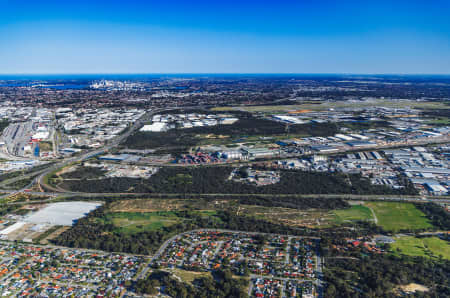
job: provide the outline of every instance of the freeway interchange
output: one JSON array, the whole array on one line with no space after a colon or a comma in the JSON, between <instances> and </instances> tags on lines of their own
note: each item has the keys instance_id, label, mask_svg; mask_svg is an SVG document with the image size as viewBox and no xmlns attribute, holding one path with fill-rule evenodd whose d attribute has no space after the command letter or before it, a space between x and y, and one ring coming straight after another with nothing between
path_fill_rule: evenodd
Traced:
<instances>
[{"instance_id":1,"label":"freeway interchange","mask_svg":"<svg viewBox=\"0 0 450 298\"><path fill-rule=\"evenodd\" d=\"M105 153L117 146L137 130L153 115L162 111L158 109L147 113L140 119L131 125L126 132L107 142L102 147L73 156L52 164L45 168L30 172L25 175L0 182L0 186L26 178L32 179L28 185L18 190L0 190L3 194L2 199L20 193L25 193L49 198L33 201L33 203L47 203L57 199L82 197L91 198L100 198L111 197L117 198L126 197L136 197L148 195L148 193L96 193L76 192L59 189L47 184L46 177L66 166L84 161ZM313 273L309 272L310 278L286 277L282 276L280 272L287 271L285 267L279 266L284 262L266 262L263 266L268 266L267 271L259 271L258 264L262 261L261 257L246 256L245 259L251 261L252 271L250 275L250 285L248 289L249 296L255 293L258 287L268 281L280 283L282 293L296 287L308 289L310 283L318 297L323 297L323 258L317 248L312 259L314 263ZM294 239L300 241L301 237L282 235L211 229L202 229L178 234L165 241L153 256L149 256L149 260L141 261L139 269L133 278L135 280L144 279L151 269L151 264L164 258L164 254L169 246L175 246L178 239L197 233L223 233L231 237L230 235L245 235L245 236L262 234L276 238L281 238L285 237L289 244L285 250L286 265L291 261L291 249L294 245ZM380 195L324 194L319 195L313 194L289 195L301 198L340 198L348 200L368 200L414 202L418 203L431 202L450 204L450 199L446 196L394 196ZM199 194L189 193L152 193L152 195L163 197L194 197ZM202 196L223 197L250 196L255 194L235 194L217 193L215 194L202 194ZM229 239L222 239L218 242L218 247L213 250L213 258L217 257L219 251ZM187 261L195 255L195 254L183 258L178 264L182 266L193 263ZM401 147L402 143L391 146L380 146L375 149ZM403 145L407 146L422 145L424 142L412 142ZM12 274L24 268L21 267L3 278L6 282ZM253 161L240 161L232 164L252 164ZM203 241L197 242L204 250L208 249ZM5 204L23 204L23 202L6 201ZM191 252L195 249L193 245L184 250L182 251ZM266 244L268 249L277 249L276 245ZM186 165L174 164L170 166L200 166L198 165ZM208 266L213 266L212 257L208 262ZM293 155L298 158L309 154ZM352 152L348 150L336 152L341 153ZM245 237L237 239L245 243ZM258 196L274 196L270 195L258 194ZM31 191L32 188L41 190L39 191ZM64 282L57 285L64 287ZM439 140L444 143L450 140ZM213 267L209 267L205 270L212 270ZM87 286L94 291L95 287ZM276 196L286 196L281 193ZM43 247L53 248L51 245ZM274 276L273 272L279 275ZM132 297L132 293L127 293ZM301 286L294 283L302 284Z\"/></svg>"},{"instance_id":2,"label":"freeway interchange","mask_svg":"<svg viewBox=\"0 0 450 298\"><path fill-rule=\"evenodd\" d=\"M155 113L156 113L160 110L156 109L148 113L143 116L137 121L124 133L118 136L112 140L106 143L106 145L101 148L86 152L79 155L67 158L62 161L52 165L45 169L32 173L28 174L28 176L37 175L30 184L23 188L12 193L13 194L23 192L35 185L44 186L45 189L44 177L49 174L72 163L80 162L101 154L113 148L119 144L134 132L139 129L143 122L145 121ZM4 197L10 195L10 194L2 196Z\"/></svg>"},{"instance_id":3,"label":"freeway interchange","mask_svg":"<svg viewBox=\"0 0 450 298\"><path fill-rule=\"evenodd\" d=\"M145 193L97 193L75 192L55 188L47 184L45 177L54 172L68 165L84 161L107 152L117 146L137 130L155 114L170 110L176 110L180 108L175 108L155 109L146 113L137 121L130 126L125 132L106 142L104 146L65 159L59 162L54 163L43 169L36 171L31 171L25 175L6 180L0 182L0 192L4 193L0 198L5 198L12 195L25 192L33 195L44 196L48 196L52 198L59 197L67 197L82 196L95 198L96 197L101 197L118 196L116 197L145 195ZM319 198L334 197L338 197L353 200L379 200L392 201L425 202L450 203L450 199L446 196L397 196L375 195L354 195L328 194L326 195L295 195L299 197L315 197ZM450 141L449 136L442 139L414 140L404 143L398 143L390 145L384 145L366 149L374 150L392 148L415 146L420 145L445 143ZM25 178L33 178L28 185L18 190L9 190L1 187L6 185ZM268 158L265 160L270 160L282 158L302 157L310 155L313 153L304 153ZM251 165L254 161L241 161L228 163L228 165L238 165L247 164ZM175 196L180 194L166 193L152 193L153 195L166 196ZM236 196L236 194L203 194L207 196ZM178 166L187 167L200 165L178 164L170 164L169 166ZM353 150L341 150L337 152L333 152L333 154L339 154L353 152ZM34 185L41 191L29 191ZM194 108L196 107L184 107L184 109ZM190 196L197 194L182 194ZM284 196L281 193L277 196Z\"/></svg>"}]
</instances>

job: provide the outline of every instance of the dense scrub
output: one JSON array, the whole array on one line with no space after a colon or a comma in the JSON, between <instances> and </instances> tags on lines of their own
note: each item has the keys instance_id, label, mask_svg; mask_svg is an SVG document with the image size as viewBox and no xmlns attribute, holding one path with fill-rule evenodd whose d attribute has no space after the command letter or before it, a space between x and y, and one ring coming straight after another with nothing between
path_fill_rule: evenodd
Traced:
<instances>
[{"instance_id":1,"label":"dense scrub","mask_svg":"<svg viewBox=\"0 0 450 298\"><path fill-rule=\"evenodd\" d=\"M5 128L9 125L9 121L2 119L4 120L0 120L0 133L2 133Z\"/></svg>"},{"instance_id":2,"label":"dense scrub","mask_svg":"<svg viewBox=\"0 0 450 298\"><path fill-rule=\"evenodd\" d=\"M158 293L158 288L161 288L165 294L171 297L227 297L247 297L247 294L244 290L248 283L246 280L233 278L231 271L227 270L213 271L214 277L202 277L194 280L195 287L192 285L178 280L172 277L169 272L161 271L154 271L145 279L138 280L134 288L138 294L147 294L154 295Z\"/></svg>"},{"instance_id":3,"label":"dense scrub","mask_svg":"<svg viewBox=\"0 0 450 298\"><path fill-rule=\"evenodd\" d=\"M427 109L429 110L422 111L422 115L430 117L434 117L436 118L441 117L450 118L450 109Z\"/></svg>"},{"instance_id":4,"label":"dense scrub","mask_svg":"<svg viewBox=\"0 0 450 298\"><path fill-rule=\"evenodd\" d=\"M343 122L339 123L339 126L342 127L348 128L354 130L364 130L380 128L385 128L390 127L390 123L387 121L356 121L354 122Z\"/></svg>"},{"instance_id":5,"label":"dense scrub","mask_svg":"<svg viewBox=\"0 0 450 298\"><path fill-rule=\"evenodd\" d=\"M259 187L239 182L234 182L227 179L233 168L225 167L211 167L179 168L171 167L161 168L159 172L148 179L120 178L111 178L98 180L64 181L60 186L68 190L94 193L109 192L152 193L178 193L213 194L217 193L230 194L387 194L416 194L416 190L412 186L397 190L384 186L372 185L368 179L358 175L347 175L339 173L326 173L285 170L281 172L281 179L279 183Z\"/></svg>"},{"instance_id":6,"label":"dense scrub","mask_svg":"<svg viewBox=\"0 0 450 298\"><path fill-rule=\"evenodd\" d=\"M414 297L448 297L450 294L450 289L448 288L450 273L450 262L443 260L438 262L429 260L424 258L396 257L393 256L372 254L373 255L353 259L333 258L326 258L325 279L327 283L327 288L325 293L325 297L391 297L395 296L393 291L396 286L412 283L416 283L427 286L430 292L418 293Z\"/></svg>"}]
</instances>

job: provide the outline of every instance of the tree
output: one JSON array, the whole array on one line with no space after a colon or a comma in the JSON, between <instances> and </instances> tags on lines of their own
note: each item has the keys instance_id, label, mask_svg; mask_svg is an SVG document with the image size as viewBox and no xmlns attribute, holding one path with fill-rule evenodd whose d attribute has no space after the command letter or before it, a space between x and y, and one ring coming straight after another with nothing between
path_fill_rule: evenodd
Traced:
<instances>
[{"instance_id":1,"label":"tree","mask_svg":"<svg viewBox=\"0 0 450 298\"><path fill-rule=\"evenodd\" d=\"M174 184L175 184L177 189L180 188L177 186L181 186L183 190L183 196L184 200L186 197L187 187L188 185L192 185L192 176L188 174L182 174L180 173L175 175L177 176L169 178L170 181Z\"/></svg>"}]
</instances>

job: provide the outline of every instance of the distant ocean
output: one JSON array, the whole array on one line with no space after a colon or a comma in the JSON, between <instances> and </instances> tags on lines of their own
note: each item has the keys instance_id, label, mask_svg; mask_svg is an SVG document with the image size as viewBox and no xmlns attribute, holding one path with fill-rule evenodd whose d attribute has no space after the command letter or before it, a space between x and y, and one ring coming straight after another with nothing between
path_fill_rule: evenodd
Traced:
<instances>
[{"instance_id":1,"label":"distant ocean","mask_svg":"<svg viewBox=\"0 0 450 298\"><path fill-rule=\"evenodd\" d=\"M11 83L1 84L0 82L0 87L31 87L45 89L49 88L50 89L66 90L71 89L81 89L89 87L89 85L87 84L68 84L64 83L56 84L45 84L39 83L41 84L27 83Z\"/></svg>"},{"instance_id":2,"label":"distant ocean","mask_svg":"<svg viewBox=\"0 0 450 298\"><path fill-rule=\"evenodd\" d=\"M101 80L111 80L148 81L162 79L178 79L201 78L222 78L226 79L241 78L261 78L268 79L273 78L284 79L288 78L303 79L329 79L334 80L340 78L355 80L363 78L373 80L406 80L429 81L438 79L442 79L446 81L450 79L450 75L419 75L373 74L333 74L283 73L259 73L259 74L245 73L152 73L147 74L0 74L0 87L13 86L31 86L39 84L46 84L43 88L66 89L79 89L86 88L91 82Z\"/></svg>"}]
</instances>

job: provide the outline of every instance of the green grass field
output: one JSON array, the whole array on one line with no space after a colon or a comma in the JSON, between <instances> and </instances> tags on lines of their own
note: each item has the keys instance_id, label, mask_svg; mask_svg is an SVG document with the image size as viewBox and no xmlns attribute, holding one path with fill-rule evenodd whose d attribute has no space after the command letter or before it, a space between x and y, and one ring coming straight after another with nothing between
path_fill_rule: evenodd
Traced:
<instances>
[{"instance_id":1,"label":"green grass field","mask_svg":"<svg viewBox=\"0 0 450 298\"><path fill-rule=\"evenodd\" d=\"M444 259L450 260L450 246L448 242L437 237L418 238L411 236L404 236L402 237L395 238L395 243L391 244L391 252L396 255L421 256L421 257L438 258L441 254Z\"/></svg>"},{"instance_id":2,"label":"green grass field","mask_svg":"<svg viewBox=\"0 0 450 298\"><path fill-rule=\"evenodd\" d=\"M412 204L410 203L388 202L370 202L365 205L373 209L378 220L378 225L382 226L386 230L396 232L403 230L415 230L431 228L432 227L425 215Z\"/></svg>"},{"instance_id":3,"label":"green grass field","mask_svg":"<svg viewBox=\"0 0 450 298\"><path fill-rule=\"evenodd\" d=\"M363 220L361 221L373 220L373 217L371 212L370 209L362 205L355 205L351 207L352 208L341 210L336 210L335 209L334 214L336 217L336 223L342 223L346 221L356 221Z\"/></svg>"},{"instance_id":4,"label":"green grass field","mask_svg":"<svg viewBox=\"0 0 450 298\"><path fill-rule=\"evenodd\" d=\"M176 212L170 211L157 211L155 212L114 212L108 213L107 220L115 226L118 232L132 234L144 231L150 231L155 230L182 222L185 218L177 216ZM203 210L198 212L202 215L215 218L219 221L219 218L213 217L218 213L214 210Z\"/></svg>"},{"instance_id":5,"label":"green grass field","mask_svg":"<svg viewBox=\"0 0 450 298\"><path fill-rule=\"evenodd\" d=\"M157 212L126 212L108 213L108 220L116 227L118 231L131 234L144 231L149 231L158 229L163 227L172 225L182 221L183 220L174 214L176 213L169 211L161 211Z\"/></svg>"}]
</instances>

